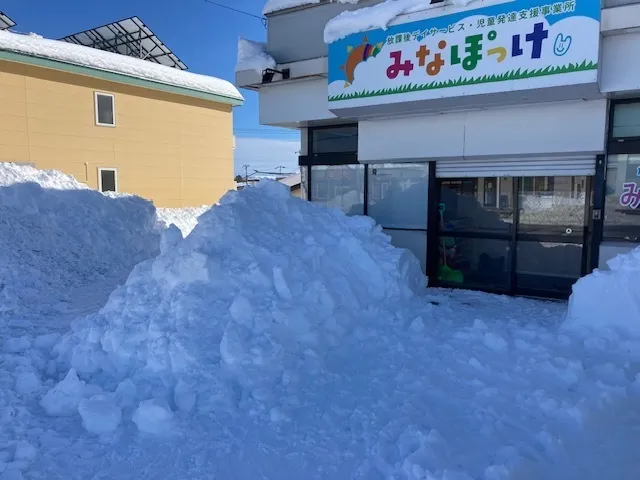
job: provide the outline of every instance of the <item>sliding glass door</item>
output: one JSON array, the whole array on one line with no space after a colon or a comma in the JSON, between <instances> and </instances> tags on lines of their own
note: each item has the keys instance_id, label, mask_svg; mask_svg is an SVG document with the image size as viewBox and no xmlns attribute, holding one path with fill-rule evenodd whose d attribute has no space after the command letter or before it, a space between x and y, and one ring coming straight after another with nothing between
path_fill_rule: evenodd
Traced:
<instances>
[{"instance_id":1,"label":"sliding glass door","mask_svg":"<svg viewBox=\"0 0 640 480\"><path fill-rule=\"evenodd\" d=\"M439 256L438 283L444 286L457 286L499 292L564 297L570 293L571 286L585 271L584 245L588 237L587 226L587 200L590 189L590 177L491 177L439 179L439 234L437 239Z\"/></svg>"}]
</instances>

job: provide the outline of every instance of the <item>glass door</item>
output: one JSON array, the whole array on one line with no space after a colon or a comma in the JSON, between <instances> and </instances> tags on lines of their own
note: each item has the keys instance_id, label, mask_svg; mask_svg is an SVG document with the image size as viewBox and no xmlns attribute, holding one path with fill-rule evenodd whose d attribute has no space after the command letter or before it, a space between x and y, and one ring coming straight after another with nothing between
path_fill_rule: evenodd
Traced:
<instances>
[{"instance_id":1,"label":"glass door","mask_svg":"<svg viewBox=\"0 0 640 480\"><path fill-rule=\"evenodd\" d=\"M521 177L518 182L518 205L515 266L515 285L517 293L536 295L566 297L571 293L571 287L584 271L584 246L587 235L588 217L587 213L588 197L590 190L590 178L585 176L567 176L545 177Z\"/></svg>"},{"instance_id":2,"label":"glass door","mask_svg":"<svg viewBox=\"0 0 640 480\"><path fill-rule=\"evenodd\" d=\"M481 177L477 178L439 179L439 219L438 248L439 261L436 281L443 286L454 286L508 293L511 289L510 271L514 222L514 207L513 178Z\"/></svg>"},{"instance_id":3,"label":"glass door","mask_svg":"<svg viewBox=\"0 0 640 480\"><path fill-rule=\"evenodd\" d=\"M591 177L581 176L491 177L438 179L439 207L439 228L437 240L438 264L436 283L442 286L453 286L514 294L566 298L571 292L571 287L586 270L586 253L584 247L588 239L588 200L591 193Z\"/></svg>"}]
</instances>

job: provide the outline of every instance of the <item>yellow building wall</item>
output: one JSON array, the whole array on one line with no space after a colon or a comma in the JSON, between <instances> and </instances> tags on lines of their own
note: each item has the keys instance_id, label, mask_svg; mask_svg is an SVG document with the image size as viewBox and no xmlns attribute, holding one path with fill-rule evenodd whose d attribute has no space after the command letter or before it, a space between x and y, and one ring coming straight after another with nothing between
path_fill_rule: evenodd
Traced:
<instances>
[{"instance_id":1,"label":"yellow building wall","mask_svg":"<svg viewBox=\"0 0 640 480\"><path fill-rule=\"evenodd\" d=\"M43 68L0 60L0 161L31 163L42 169L55 169L71 175L93 188L98 188L98 168L116 168L118 173L118 192L137 194L151 200L159 207L197 206L214 203L230 189L234 189L232 106L224 104L136 87ZM116 127L95 126L94 92L114 94Z\"/></svg>"}]
</instances>

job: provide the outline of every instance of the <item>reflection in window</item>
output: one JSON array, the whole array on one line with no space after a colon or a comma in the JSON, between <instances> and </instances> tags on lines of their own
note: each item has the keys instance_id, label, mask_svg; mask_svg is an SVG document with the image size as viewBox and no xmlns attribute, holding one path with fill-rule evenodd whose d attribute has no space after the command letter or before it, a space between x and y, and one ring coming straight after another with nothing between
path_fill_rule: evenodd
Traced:
<instances>
[{"instance_id":1,"label":"reflection in window","mask_svg":"<svg viewBox=\"0 0 640 480\"><path fill-rule=\"evenodd\" d=\"M550 225L568 227L583 227L585 223L586 177L562 176L564 177L525 177L522 182L523 188L519 195L520 213L520 225ZM526 188L527 184L532 186L531 191Z\"/></svg>"},{"instance_id":2,"label":"reflection in window","mask_svg":"<svg viewBox=\"0 0 640 480\"><path fill-rule=\"evenodd\" d=\"M393 164L369 165L368 206L368 215L373 218L384 227L394 228L408 228L427 229L428 189L428 166L424 164Z\"/></svg>"},{"instance_id":3,"label":"reflection in window","mask_svg":"<svg viewBox=\"0 0 640 480\"><path fill-rule=\"evenodd\" d=\"M311 167L311 198L314 203L320 203L330 207L339 208L348 215L364 215L364 165L340 165L338 166L315 166Z\"/></svg>"},{"instance_id":4,"label":"reflection in window","mask_svg":"<svg viewBox=\"0 0 640 480\"><path fill-rule=\"evenodd\" d=\"M626 103L616 104L614 108L612 134L613 138L617 138L640 137L640 102L636 102L634 103Z\"/></svg>"},{"instance_id":5,"label":"reflection in window","mask_svg":"<svg viewBox=\"0 0 640 480\"><path fill-rule=\"evenodd\" d=\"M571 244L559 243L522 241L518 243L516 262L517 282L519 288L543 291L552 291L567 294L571 292L571 287L582 274L582 264L583 248L581 244Z\"/></svg>"},{"instance_id":6,"label":"reflection in window","mask_svg":"<svg viewBox=\"0 0 640 480\"><path fill-rule=\"evenodd\" d=\"M357 152L358 146L358 126L357 125L351 125L331 127L322 127L310 128L310 146L312 154L339 153L350 153Z\"/></svg>"},{"instance_id":7,"label":"reflection in window","mask_svg":"<svg viewBox=\"0 0 640 480\"><path fill-rule=\"evenodd\" d=\"M609 156L606 175L606 196L604 216L604 237L614 239L636 241L640 240L640 155L613 155Z\"/></svg>"},{"instance_id":8,"label":"reflection in window","mask_svg":"<svg viewBox=\"0 0 640 480\"><path fill-rule=\"evenodd\" d=\"M440 188L440 229L444 231L493 232L508 233L513 223L513 178L479 177L481 178L451 179L443 179L439 180Z\"/></svg>"}]
</instances>

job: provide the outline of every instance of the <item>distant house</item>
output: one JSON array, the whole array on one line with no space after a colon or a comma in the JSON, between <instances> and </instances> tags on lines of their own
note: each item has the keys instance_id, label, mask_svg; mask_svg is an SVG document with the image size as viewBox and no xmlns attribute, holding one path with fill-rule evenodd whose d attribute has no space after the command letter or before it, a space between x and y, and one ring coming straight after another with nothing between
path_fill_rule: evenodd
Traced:
<instances>
[{"instance_id":1,"label":"distant house","mask_svg":"<svg viewBox=\"0 0 640 480\"><path fill-rule=\"evenodd\" d=\"M295 174L290 176L278 178L273 178L277 181L284 184L289 187L292 195L296 197L302 198L301 178L301 174ZM240 180L236 177L236 190L242 190L245 186L257 183L262 179L257 177L250 178L246 180Z\"/></svg>"},{"instance_id":2,"label":"distant house","mask_svg":"<svg viewBox=\"0 0 640 480\"><path fill-rule=\"evenodd\" d=\"M61 41L45 39L36 35L22 35L0 30L0 161L32 164L39 168L60 170L96 189L136 194L151 200L159 207L197 206L214 203L227 191L234 188L232 108L243 104L243 97L232 84L224 80L183 71L187 67L136 17L95 29L104 37L110 30L115 37L100 44L85 46L87 39L95 38L85 32L67 37Z\"/></svg>"}]
</instances>

